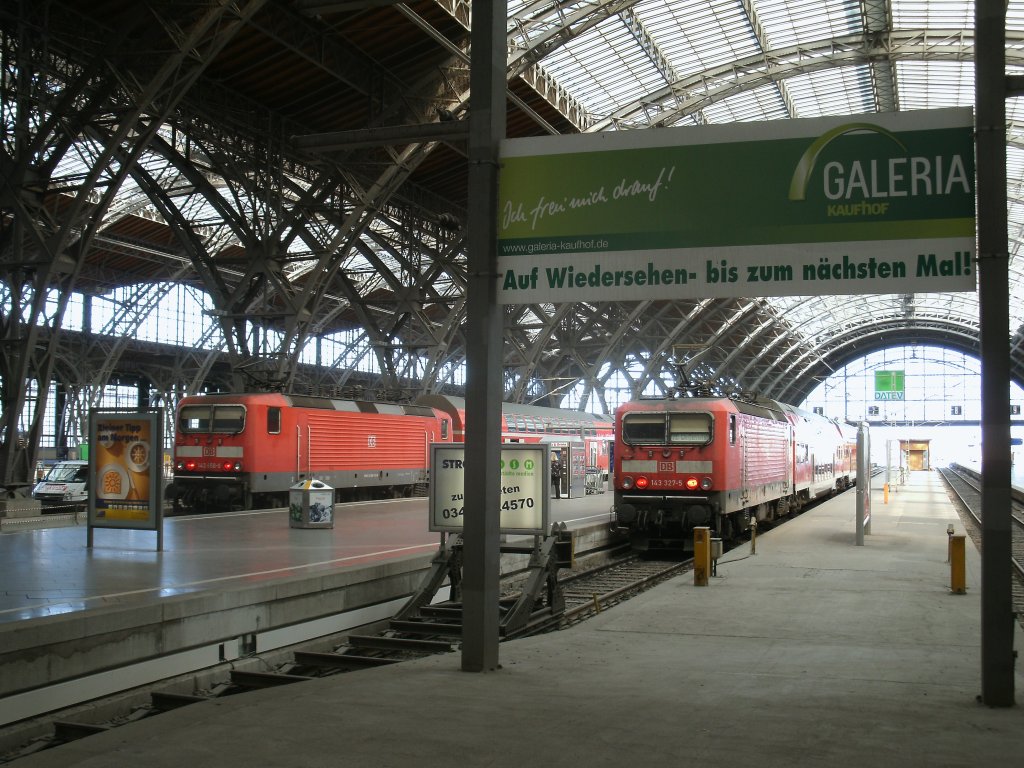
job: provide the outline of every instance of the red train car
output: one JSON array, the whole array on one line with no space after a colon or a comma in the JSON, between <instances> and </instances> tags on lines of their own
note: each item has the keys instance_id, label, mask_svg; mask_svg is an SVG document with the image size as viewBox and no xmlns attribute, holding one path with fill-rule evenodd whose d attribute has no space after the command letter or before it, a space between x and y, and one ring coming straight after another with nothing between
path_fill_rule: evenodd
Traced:
<instances>
[{"instance_id":1,"label":"red train car","mask_svg":"<svg viewBox=\"0 0 1024 768\"><path fill-rule=\"evenodd\" d=\"M267 393L202 395L182 398L178 406L174 444L174 478L166 493L177 507L220 508L288 505L288 488L302 479L315 478L335 487L338 500L390 496L410 495L417 485L428 482L429 447L432 442L453 442L450 418L426 406L362 402Z\"/></svg>"},{"instance_id":2,"label":"red train car","mask_svg":"<svg viewBox=\"0 0 1024 768\"><path fill-rule=\"evenodd\" d=\"M531 443L567 441L573 439L581 439L584 444L585 470L587 474L597 474L602 482L609 480L611 443L613 438L613 423L611 417L572 410L565 410L503 402L501 427L502 441ZM429 406L446 414L452 419L454 437L457 442L465 439L465 402L463 398L444 395L427 395L419 398L416 403Z\"/></svg>"},{"instance_id":3,"label":"red train car","mask_svg":"<svg viewBox=\"0 0 1024 768\"><path fill-rule=\"evenodd\" d=\"M614 510L617 526L630 532L635 548L681 550L692 544L692 528L707 525L722 539L733 539L749 527L750 518L768 522L800 510L809 500L850 487L856 479L856 430L833 420L767 399L710 398L702 397L635 401L622 405L615 413L614 484Z\"/></svg>"},{"instance_id":4,"label":"red train car","mask_svg":"<svg viewBox=\"0 0 1024 768\"><path fill-rule=\"evenodd\" d=\"M431 394L410 405L341 400L269 393L265 394L218 394L184 397L178 405L174 443L174 477L166 492L176 509L218 509L286 506L291 485L313 477L335 488L337 501L408 496L429 481L430 443L457 442L464 440L465 408L463 399ZM502 436L505 441L539 442L556 440L561 436L586 436L588 468L607 474L612 421L573 411L507 404L503 404Z\"/></svg>"}]
</instances>

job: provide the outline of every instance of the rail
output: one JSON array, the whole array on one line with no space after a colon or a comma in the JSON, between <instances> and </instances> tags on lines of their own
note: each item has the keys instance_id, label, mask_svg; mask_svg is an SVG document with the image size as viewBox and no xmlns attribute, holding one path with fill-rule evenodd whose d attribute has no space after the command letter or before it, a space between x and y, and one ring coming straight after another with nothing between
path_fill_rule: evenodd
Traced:
<instances>
[{"instance_id":1,"label":"rail","mask_svg":"<svg viewBox=\"0 0 1024 768\"><path fill-rule=\"evenodd\" d=\"M939 470L947 485L960 501L963 507L980 530L982 525L981 510L981 496L980 477L977 472L961 465L955 464ZM1011 492L1012 552L1011 562L1018 579L1024 580L1024 498L1016 488Z\"/></svg>"}]
</instances>

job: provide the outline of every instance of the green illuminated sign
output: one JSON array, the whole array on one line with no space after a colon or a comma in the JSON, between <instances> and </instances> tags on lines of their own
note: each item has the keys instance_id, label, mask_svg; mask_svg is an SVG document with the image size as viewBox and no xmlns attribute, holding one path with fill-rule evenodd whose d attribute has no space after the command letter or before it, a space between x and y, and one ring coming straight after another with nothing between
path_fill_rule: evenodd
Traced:
<instances>
[{"instance_id":1,"label":"green illuminated sign","mask_svg":"<svg viewBox=\"0 0 1024 768\"><path fill-rule=\"evenodd\" d=\"M901 370L880 370L874 372L875 382L875 400L903 400L905 391L905 371Z\"/></svg>"}]
</instances>

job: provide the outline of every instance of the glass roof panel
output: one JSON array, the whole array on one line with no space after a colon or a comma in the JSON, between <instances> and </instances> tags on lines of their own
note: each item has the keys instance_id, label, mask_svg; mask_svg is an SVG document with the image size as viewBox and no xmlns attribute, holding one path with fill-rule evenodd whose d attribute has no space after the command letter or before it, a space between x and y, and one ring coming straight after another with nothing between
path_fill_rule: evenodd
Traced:
<instances>
[{"instance_id":1,"label":"glass roof panel","mask_svg":"<svg viewBox=\"0 0 1024 768\"><path fill-rule=\"evenodd\" d=\"M685 0L681 2L670 0L650 0L636 4L634 11L671 65L677 76L683 77L753 55L761 51L742 4L733 0Z\"/></svg>"},{"instance_id":2,"label":"glass roof panel","mask_svg":"<svg viewBox=\"0 0 1024 768\"><path fill-rule=\"evenodd\" d=\"M896 67L900 107L904 110L929 109L960 106L974 106L974 68L972 62L938 61L897 61Z\"/></svg>"},{"instance_id":3,"label":"glass roof panel","mask_svg":"<svg viewBox=\"0 0 1024 768\"><path fill-rule=\"evenodd\" d=\"M974 3L970 1L956 0L893 0L891 4L894 29L933 29L958 30L974 29Z\"/></svg>"},{"instance_id":4,"label":"glass roof panel","mask_svg":"<svg viewBox=\"0 0 1024 768\"><path fill-rule=\"evenodd\" d=\"M790 116L777 86L771 84L752 91L743 92L724 100L715 103L702 110L710 123L746 122L770 119L784 119Z\"/></svg>"},{"instance_id":5,"label":"glass roof panel","mask_svg":"<svg viewBox=\"0 0 1024 768\"><path fill-rule=\"evenodd\" d=\"M619 105L633 101L638 94L648 93L665 85L666 81L649 56L638 46L634 37L619 18L613 17L545 57L541 66L593 115L603 116L609 114Z\"/></svg>"},{"instance_id":6,"label":"glass roof panel","mask_svg":"<svg viewBox=\"0 0 1024 768\"><path fill-rule=\"evenodd\" d=\"M784 86L796 112L795 117L817 117L825 115L857 114L875 111L870 70L865 66L829 69L795 76L786 80Z\"/></svg>"},{"instance_id":7,"label":"glass roof panel","mask_svg":"<svg viewBox=\"0 0 1024 768\"><path fill-rule=\"evenodd\" d=\"M792 46L800 43L843 36L860 32L862 27L860 0L844 0L824 2L820 0L764 0L755 4L756 13L765 35L765 42L770 49Z\"/></svg>"}]
</instances>

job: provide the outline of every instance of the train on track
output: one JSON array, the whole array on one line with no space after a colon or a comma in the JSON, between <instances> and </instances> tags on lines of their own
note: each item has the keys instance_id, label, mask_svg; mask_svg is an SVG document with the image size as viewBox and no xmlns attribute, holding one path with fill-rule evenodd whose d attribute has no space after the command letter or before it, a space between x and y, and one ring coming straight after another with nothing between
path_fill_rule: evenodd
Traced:
<instances>
[{"instance_id":1,"label":"train on track","mask_svg":"<svg viewBox=\"0 0 1024 768\"><path fill-rule=\"evenodd\" d=\"M411 496L429 483L430 444L463 442L465 433L465 402L460 398L429 394L410 404L342 400L270 393L208 394L184 397L177 406L173 450L174 476L165 493L176 511L210 511L287 506L291 485L314 478L334 487L336 501ZM502 441L507 442L577 443L582 445L587 470L608 476L612 418L575 411L502 403Z\"/></svg>"},{"instance_id":2,"label":"train on track","mask_svg":"<svg viewBox=\"0 0 1024 768\"><path fill-rule=\"evenodd\" d=\"M854 486L857 472L857 427L763 397L673 397L631 401L616 409L613 477L615 526L628 533L635 549L683 551L692 546L693 528L706 526L726 542L736 538L749 528L752 521L773 521L800 511L806 503Z\"/></svg>"}]
</instances>

